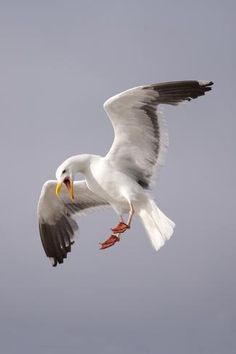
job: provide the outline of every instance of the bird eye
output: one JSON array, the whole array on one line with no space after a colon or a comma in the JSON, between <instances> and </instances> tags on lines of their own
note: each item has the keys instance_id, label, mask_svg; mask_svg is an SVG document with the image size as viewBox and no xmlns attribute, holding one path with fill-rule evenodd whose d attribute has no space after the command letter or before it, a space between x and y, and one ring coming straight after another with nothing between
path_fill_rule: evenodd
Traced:
<instances>
[{"instance_id":1,"label":"bird eye","mask_svg":"<svg viewBox=\"0 0 236 354\"><path fill-rule=\"evenodd\" d=\"M62 172L62 174L66 173L66 169L65 168Z\"/></svg>"}]
</instances>

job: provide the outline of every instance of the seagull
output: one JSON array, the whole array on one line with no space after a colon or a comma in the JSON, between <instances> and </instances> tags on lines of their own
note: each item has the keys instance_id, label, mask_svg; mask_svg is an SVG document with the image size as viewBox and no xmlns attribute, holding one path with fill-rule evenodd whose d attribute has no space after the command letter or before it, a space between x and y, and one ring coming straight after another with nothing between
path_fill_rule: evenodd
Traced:
<instances>
[{"instance_id":1,"label":"seagull","mask_svg":"<svg viewBox=\"0 0 236 354\"><path fill-rule=\"evenodd\" d=\"M120 219L118 224L111 229L112 233L105 241L100 243L100 249L104 250L118 243L121 239L121 235L131 228L134 215L139 216L154 249L158 251L173 234L175 223L160 210L151 196L149 191L156 168L163 164L163 159L168 143L168 138L165 121L158 107L163 104L176 105L182 102L191 100L203 95L210 90L214 82L191 80L187 81L176 81L153 84L131 88L108 99L104 104L104 109L110 120L114 130L114 141L106 156L83 154L69 157L56 169L56 180L46 181L43 185L37 208L40 235L43 247L47 256L54 267L62 263L70 251L78 230L78 225L74 218L77 215L86 214L90 211L95 211L101 208L112 207ZM75 181L75 177L78 173L82 173L86 179L81 181ZM127 220L123 217L127 213Z\"/></svg>"}]
</instances>

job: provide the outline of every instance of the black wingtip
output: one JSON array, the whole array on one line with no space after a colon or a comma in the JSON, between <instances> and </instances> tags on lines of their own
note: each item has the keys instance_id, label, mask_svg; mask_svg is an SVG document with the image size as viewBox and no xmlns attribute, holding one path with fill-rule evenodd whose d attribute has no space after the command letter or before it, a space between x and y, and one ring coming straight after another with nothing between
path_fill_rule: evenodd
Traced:
<instances>
[{"instance_id":1,"label":"black wingtip","mask_svg":"<svg viewBox=\"0 0 236 354\"><path fill-rule=\"evenodd\" d=\"M214 84L213 81L207 81L202 85L205 86L212 86Z\"/></svg>"},{"instance_id":2,"label":"black wingtip","mask_svg":"<svg viewBox=\"0 0 236 354\"><path fill-rule=\"evenodd\" d=\"M212 88L210 87L214 85L214 82L212 81L204 81L206 82L202 81L204 82L199 81L200 86L202 86L206 89L207 89L211 90Z\"/></svg>"},{"instance_id":3,"label":"black wingtip","mask_svg":"<svg viewBox=\"0 0 236 354\"><path fill-rule=\"evenodd\" d=\"M63 264L63 259L59 259L53 258L53 262L51 262L52 266L53 267L57 267L58 264Z\"/></svg>"},{"instance_id":4,"label":"black wingtip","mask_svg":"<svg viewBox=\"0 0 236 354\"><path fill-rule=\"evenodd\" d=\"M203 95L207 92L212 90L212 86L214 85L213 81L198 81L200 91L201 91L203 92L199 95Z\"/></svg>"},{"instance_id":5,"label":"black wingtip","mask_svg":"<svg viewBox=\"0 0 236 354\"><path fill-rule=\"evenodd\" d=\"M54 257L52 265L54 267L58 266L57 265L57 261Z\"/></svg>"}]
</instances>

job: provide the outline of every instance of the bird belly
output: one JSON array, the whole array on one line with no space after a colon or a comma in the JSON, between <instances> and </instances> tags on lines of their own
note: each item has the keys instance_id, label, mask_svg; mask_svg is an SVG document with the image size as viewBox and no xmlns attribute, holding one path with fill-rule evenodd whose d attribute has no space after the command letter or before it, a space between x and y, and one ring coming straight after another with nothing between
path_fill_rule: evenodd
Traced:
<instances>
[{"instance_id":1,"label":"bird belly","mask_svg":"<svg viewBox=\"0 0 236 354\"><path fill-rule=\"evenodd\" d=\"M103 158L99 161L95 161L90 167L90 171L86 175L86 181L89 189L102 198L109 202L118 214L128 213L130 209L130 202L137 200L140 193L143 194L142 188L133 180L128 176L118 170L114 170Z\"/></svg>"}]
</instances>

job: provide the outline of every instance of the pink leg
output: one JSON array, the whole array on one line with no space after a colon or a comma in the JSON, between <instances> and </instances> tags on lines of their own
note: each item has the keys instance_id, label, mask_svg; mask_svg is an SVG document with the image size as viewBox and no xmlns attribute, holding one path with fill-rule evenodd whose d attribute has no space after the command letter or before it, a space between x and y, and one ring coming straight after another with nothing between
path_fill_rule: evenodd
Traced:
<instances>
[{"instance_id":1,"label":"pink leg","mask_svg":"<svg viewBox=\"0 0 236 354\"><path fill-rule=\"evenodd\" d=\"M124 222L123 218L121 218L121 220L117 226L113 228L112 227L112 231L116 233L116 232L121 233L125 232L128 228L129 229L131 224L132 218L134 214L134 209L132 203L130 203L130 208L129 215L127 223Z\"/></svg>"},{"instance_id":2,"label":"pink leg","mask_svg":"<svg viewBox=\"0 0 236 354\"><path fill-rule=\"evenodd\" d=\"M130 208L127 224L124 221L123 217L121 215L120 217L120 221L118 225L114 228L112 229L113 233L108 239L101 243L100 244L100 249L103 249L101 250L108 248L112 246L116 243L120 241L120 234L124 232L128 229L129 229L131 224L134 213L135 212L133 206L131 202L130 204Z\"/></svg>"}]
</instances>

